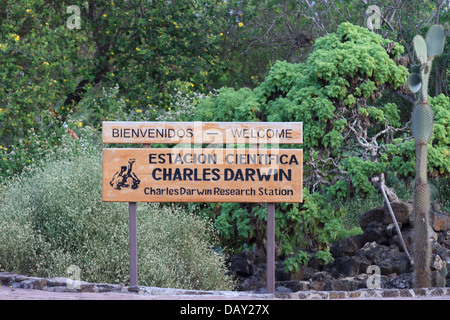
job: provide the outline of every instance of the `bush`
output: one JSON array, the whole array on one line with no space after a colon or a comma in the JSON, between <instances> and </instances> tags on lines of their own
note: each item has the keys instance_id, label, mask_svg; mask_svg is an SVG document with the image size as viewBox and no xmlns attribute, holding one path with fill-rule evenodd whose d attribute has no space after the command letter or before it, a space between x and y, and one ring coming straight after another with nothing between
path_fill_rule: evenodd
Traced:
<instances>
[{"instance_id":1,"label":"bush","mask_svg":"<svg viewBox=\"0 0 450 320\"><path fill-rule=\"evenodd\" d=\"M212 224L191 213L187 213L175 206L161 206L157 204L140 204L143 210L138 210L139 237L138 241L139 259L139 272L146 278L142 280L149 285L161 287L174 287L211 290L231 290L233 286L231 279L225 275L228 271L224 263L224 255L217 253L209 243L215 243L216 241Z\"/></svg>"},{"instance_id":2,"label":"bush","mask_svg":"<svg viewBox=\"0 0 450 320\"><path fill-rule=\"evenodd\" d=\"M106 203L101 201L101 158L99 152L79 145L56 161L44 160L38 165L29 166L26 171L9 183L3 192L0 213L0 269L38 276L66 276L66 270L71 265L77 265L81 270L81 279L92 282L127 283L129 275L128 236L128 215L127 205L123 203ZM194 214L183 212L178 208L170 206L162 207L158 204L138 204L138 264L140 285L197 289L230 290L234 285L226 274L225 257L213 251L215 235L210 223Z\"/></svg>"},{"instance_id":3,"label":"bush","mask_svg":"<svg viewBox=\"0 0 450 320\"><path fill-rule=\"evenodd\" d=\"M382 97L384 92L398 90L406 81L408 71L398 62L405 49L400 45L375 34L364 28L347 23L341 23L336 32L317 39L306 63L295 64L279 61L274 64L264 81L253 90L245 88L238 89L222 88L215 97L201 101L196 108L196 120L207 121L266 121L283 122L302 121L304 125L304 139L302 147L304 151L304 199L308 199L302 204L283 204L277 206L276 223L277 244L280 249L280 258L288 258L287 269L293 270L306 261L305 250L314 252L319 260L326 263L330 259L329 244L341 238L362 231L355 228L348 230L343 226L342 219L344 212L339 206L333 207L332 202L343 201L357 194L371 198L377 191L371 183L371 178L385 172L388 161L384 158L380 159L382 152L378 145L392 140L389 135L402 131L397 108L394 103L374 103ZM257 227L264 223L265 212L256 205L241 204L232 208L228 205L208 209L207 214L213 218L225 241L234 241L235 248L243 245L261 245L265 233L248 227L249 223ZM362 143L360 137L372 137L373 145ZM295 149L301 146L288 146ZM387 123L393 128L386 128Z\"/></svg>"},{"instance_id":4,"label":"bush","mask_svg":"<svg viewBox=\"0 0 450 320\"><path fill-rule=\"evenodd\" d=\"M381 198L377 193L381 174L385 176L394 176L408 183L414 174L414 144L409 131L409 125L402 120L405 116L399 107L394 92L404 90L408 74L403 46L363 28L347 22L339 25L336 31L315 40L313 51L305 62L297 64L279 61L273 65L264 81L253 90L247 89L221 88L216 96L202 101L196 106L195 120L208 121L246 121L303 122L304 186L304 204L277 204L276 223L277 246L281 258L286 258L286 269L294 270L311 256L302 251L310 251L318 260L326 263L330 259L329 244L343 237L360 232L355 209L368 210L362 206L352 206L352 198L363 199L365 205L378 203ZM244 246L263 245L265 234L265 211L260 205L238 204L212 204L202 207L202 212L214 219L223 243L238 250ZM429 148L428 167L441 201L445 205L444 192L448 190L449 160L448 97L441 95L430 100L434 113L435 127ZM300 146L287 146L294 149Z\"/></svg>"}]
</instances>

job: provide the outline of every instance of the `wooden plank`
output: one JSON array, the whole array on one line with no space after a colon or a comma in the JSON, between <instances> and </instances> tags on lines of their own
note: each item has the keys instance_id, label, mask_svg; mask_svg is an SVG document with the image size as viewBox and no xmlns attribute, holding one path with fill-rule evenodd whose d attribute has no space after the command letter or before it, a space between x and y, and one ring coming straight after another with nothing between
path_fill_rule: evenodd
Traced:
<instances>
[{"instance_id":1,"label":"wooden plank","mask_svg":"<svg viewBox=\"0 0 450 320\"><path fill-rule=\"evenodd\" d=\"M129 274L130 286L138 286L138 273L137 250L137 202L130 202L129 205Z\"/></svg>"},{"instance_id":2,"label":"wooden plank","mask_svg":"<svg viewBox=\"0 0 450 320\"><path fill-rule=\"evenodd\" d=\"M102 195L103 201L148 202L284 202L292 203L302 201L303 159L303 151L299 149L193 149L189 148L183 149L172 148L156 149L111 148L103 150L103 168Z\"/></svg>"},{"instance_id":3,"label":"wooden plank","mask_svg":"<svg viewBox=\"0 0 450 320\"><path fill-rule=\"evenodd\" d=\"M301 144L303 141L302 127L302 122L249 122L245 123L233 122L107 122L103 122L102 134L103 144L124 143L134 143L138 144L155 143L180 144L242 144L246 143L273 144Z\"/></svg>"},{"instance_id":4,"label":"wooden plank","mask_svg":"<svg viewBox=\"0 0 450 320\"><path fill-rule=\"evenodd\" d=\"M267 254L266 259L266 281L267 293L271 294L275 293L275 236L275 203L267 203L267 233L266 250Z\"/></svg>"}]
</instances>

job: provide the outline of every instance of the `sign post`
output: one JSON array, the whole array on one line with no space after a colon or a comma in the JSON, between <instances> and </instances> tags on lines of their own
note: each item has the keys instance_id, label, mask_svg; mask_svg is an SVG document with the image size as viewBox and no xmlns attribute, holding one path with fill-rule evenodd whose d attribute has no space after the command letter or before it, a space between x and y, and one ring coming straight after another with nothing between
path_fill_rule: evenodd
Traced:
<instances>
[{"instance_id":1,"label":"sign post","mask_svg":"<svg viewBox=\"0 0 450 320\"><path fill-rule=\"evenodd\" d=\"M138 276L137 271L138 273L137 262L137 202L130 202L129 205L129 244L130 266L130 271L129 269L130 277L130 286L136 286L138 282Z\"/></svg>"},{"instance_id":2,"label":"sign post","mask_svg":"<svg viewBox=\"0 0 450 320\"><path fill-rule=\"evenodd\" d=\"M275 203L268 203L267 206L267 254L266 261L267 267L266 265L267 281L267 293L275 293Z\"/></svg>"},{"instance_id":3,"label":"sign post","mask_svg":"<svg viewBox=\"0 0 450 320\"><path fill-rule=\"evenodd\" d=\"M272 294L275 290L275 203L291 203L302 202L303 164L303 149L278 149L279 144L302 144L302 123L266 123L262 122L246 123L210 122L103 122L103 144L143 144L144 148L103 148L102 186L102 201L129 202L130 285L137 285L137 202L234 202L267 203L267 291ZM174 144L174 148L150 148L153 143ZM192 145L208 145L202 148L193 148Z\"/></svg>"}]
</instances>

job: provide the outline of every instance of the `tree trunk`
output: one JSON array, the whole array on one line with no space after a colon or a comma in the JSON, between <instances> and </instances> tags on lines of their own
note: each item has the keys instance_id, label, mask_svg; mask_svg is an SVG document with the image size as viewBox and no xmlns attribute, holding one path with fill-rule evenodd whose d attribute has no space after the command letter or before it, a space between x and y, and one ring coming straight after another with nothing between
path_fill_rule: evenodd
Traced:
<instances>
[{"instance_id":1,"label":"tree trunk","mask_svg":"<svg viewBox=\"0 0 450 320\"><path fill-rule=\"evenodd\" d=\"M427 143L416 143L416 177L413 203L414 225L414 273L413 282L415 288L430 287L431 285L431 273L430 269L431 251L428 229L429 227L429 210L430 200L429 189L427 181Z\"/></svg>"}]
</instances>

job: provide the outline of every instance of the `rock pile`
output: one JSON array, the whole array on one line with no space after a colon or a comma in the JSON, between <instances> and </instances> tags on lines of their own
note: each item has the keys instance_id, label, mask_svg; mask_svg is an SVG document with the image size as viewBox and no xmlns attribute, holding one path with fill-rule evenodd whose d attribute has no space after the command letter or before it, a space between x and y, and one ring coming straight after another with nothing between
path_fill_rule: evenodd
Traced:
<instances>
[{"instance_id":1,"label":"rock pile","mask_svg":"<svg viewBox=\"0 0 450 320\"><path fill-rule=\"evenodd\" d=\"M363 233L359 235L340 240L329 247L334 260L326 265L321 265L313 258L309 263L294 274L289 274L284 271L281 261L276 263L276 284L277 292L293 292L309 290L351 291L370 287L388 289L405 289L412 288L412 267L408 255L403 251L402 246L389 212L385 206L381 206L360 215L360 225ZM441 212L440 207L437 203L432 203L430 213L430 240L432 248L432 261L431 265L433 286L439 287L450 286L450 272L447 273L447 266L450 266L450 214ZM266 267L264 262L257 258L257 254L246 250L230 257L230 268L239 280L238 290L264 293L266 286ZM414 225L411 202L392 202L391 205L402 234L404 241L411 256L413 252L413 229ZM380 276L375 277L376 271Z\"/></svg>"}]
</instances>

